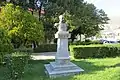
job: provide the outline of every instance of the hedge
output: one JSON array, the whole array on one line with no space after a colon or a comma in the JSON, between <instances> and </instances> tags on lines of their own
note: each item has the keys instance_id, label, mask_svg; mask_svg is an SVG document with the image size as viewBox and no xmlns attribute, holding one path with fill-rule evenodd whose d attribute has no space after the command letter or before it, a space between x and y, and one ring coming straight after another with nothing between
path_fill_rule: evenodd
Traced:
<instances>
[{"instance_id":1,"label":"hedge","mask_svg":"<svg viewBox=\"0 0 120 80\"><path fill-rule=\"evenodd\" d=\"M0 52L0 64L3 64L4 61L3 60L5 55L9 53L7 52Z\"/></svg>"},{"instance_id":2,"label":"hedge","mask_svg":"<svg viewBox=\"0 0 120 80\"><path fill-rule=\"evenodd\" d=\"M94 41L76 41L69 44L74 45L84 45L97 44L104 44L100 41L96 41L98 40Z\"/></svg>"},{"instance_id":3,"label":"hedge","mask_svg":"<svg viewBox=\"0 0 120 80\"><path fill-rule=\"evenodd\" d=\"M57 44L42 44L40 45L36 48L34 50L35 53L46 52L56 52L57 50Z\"/></svg>"},{"instance_id":4,"label":"hedge","mask_svg":"<svg viewBox=\"0 0 120 80\"><path fill-rule=\"evenodd\" d=\"M28 53L20 52L15 52L13 53L8 55L7 54L5 58L6 66L8 70L6 71L8 71L7 74L6 73L8 79L11 80L22 80L22 78L24 74L24 69L26 65L27 64L29 59L30 59L30 55Z\"/></svg>"},{"instance_id":5,"label":"hedge","mask_svg":"<svg viewBox=\"0 0 120 80\"><path fill-rule=\"evenodd\" d=\"M73 57L78 59L81 58L100 58L109 57L113 57L120 56L120 46L118 45L85 45L83 46L71 46L70 48L70 52Z\"/></svg>"},{"instance_id":6,"label":"hedge","mask_svg":"<svg viewBox=\"0 0 120 80\"><path fill-rule=\"evenodd\" d=\"M0 65L4 63L3 61L3 57L7 54L9 54L13 52L13 48L12 45L7 45L1 44L0 49Z\"/></svg>"},{"instance_id":7,"label":"hedge","mask_svg":"<svg viewBox=\"0 0 120 80\"><path fill-rule=\"evenodd\" d=\"M33 49L31 48L18 48L14 49L14 52L23 52L32 53L33 51Z\"/></svg>"}]
</instances>

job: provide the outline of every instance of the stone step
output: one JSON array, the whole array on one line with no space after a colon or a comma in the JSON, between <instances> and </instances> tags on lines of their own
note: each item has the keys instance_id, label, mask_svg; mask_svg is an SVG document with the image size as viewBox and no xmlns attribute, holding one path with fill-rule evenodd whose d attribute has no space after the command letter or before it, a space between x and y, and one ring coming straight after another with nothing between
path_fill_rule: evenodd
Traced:
<instances>
[{"instance_id":1,"label":"stone step","mask_svg":"<svg viewBox=\"0 0 120 80\"><path fill-rule=\"evenodd\" d=\"M56 71L67 70L79 69L79 67L74 64L70 62L66 64L56 64L56 62L50 62L50 66L52 70Z\"/></svg>"},{"instance_id":2,"label":"stone step","mask_svg":"<svg viewBox=\"0 0 120 80\"><path fill-rule=\"evenodd\" d=\"M51 77L64 76L76 74L80 74L78 73L85 71L74 64L72 63L70 63L76 66L73 66L77 68L71 68L71 66L68 66L64 65L64 67L58 67L57 65L56 69L54 68L52 68L51 64L45 64L46 71L49 76ZM53 62L52 64L54 64ZM70 67L70 68L69 69L69 67Z\"/></svg>"}]
</instances>

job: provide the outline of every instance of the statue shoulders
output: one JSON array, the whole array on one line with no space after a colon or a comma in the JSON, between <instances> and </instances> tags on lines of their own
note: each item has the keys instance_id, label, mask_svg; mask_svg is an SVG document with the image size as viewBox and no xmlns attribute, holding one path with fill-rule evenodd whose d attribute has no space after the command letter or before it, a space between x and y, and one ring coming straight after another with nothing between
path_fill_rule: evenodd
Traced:
<instances>
[{"instance_id":1,"label":"statue shoulders","mask_svg":"<svg viewBox=\"0 0 120 80\"><path fill-rule=\"evenodd\" d=\"M58 24L60 23L55 23L54 25L55 27L60 25Z\"/></svg>"}]
</instances>

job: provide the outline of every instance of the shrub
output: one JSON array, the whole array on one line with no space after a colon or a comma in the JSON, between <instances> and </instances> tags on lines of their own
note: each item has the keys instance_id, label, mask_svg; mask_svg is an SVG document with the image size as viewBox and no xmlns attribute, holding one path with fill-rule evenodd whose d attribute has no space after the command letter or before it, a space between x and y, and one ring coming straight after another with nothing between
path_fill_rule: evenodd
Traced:
<instances>
[{"instance_id":1,"label":"shrub","mask_svg":"<svg viewBox=\"0 0 120 80\"><path fill-rule=\"evenodd\" d=\"M35 53L44 52L56 52L57 50L57 44L42 44L40 45L36 48L34 50Z\"/></svg>"},{"instance_id":2,"label":"shrub","mask_svg":"<svg viewBox=\"0 0 120 80\"><path fill-rule=\"evenodd\" d=\"M96 40L95 41L91 41L90 44L104 44L100 41Z\"/></svg>"},{"instance_id":3,"label":"shrub","mask_svg":"<svg viewBox=\"0 0 120 80\"><path fill-rule=\"evenodd\" d=\"M10 38L9 38L6 30L0 27L0 63L2 63L4 55L11 53L13 49L13 47L10 41Z\"/></svg>"},{"instance_id":4,"label":"shrub","mask_svg":"<svg viewBox=\"0 0 120 80\"><path fill-rule=\"evenodd\" d=\"M69 44L73 45L84 45L97 44L104 44L102 42L95 40L97 41L76 41L72 43Z\"/></svg>"},{"instance_id":5,"label":"shrub","mask_svg":"<svg viewBox=\"0 0 120 80\"><path fill-rule=\"evenodd\" d=\"M31 48L18 48L13 50L15 51L13 52L25 52L32 53L33 51L33 49Z\"/></svg>"},{"instance_id":6,"label":"shrub","mask_svg":"<svg viewBox=\"0 0 120 80\"><path fill-rule=\"evenodd\" d=\"M0 65L2 63L2 59L3 59L2 53L0 53Z\"/></svg>"},{"instance_id":7,"label":"shrub","mask_svg":"<svg viewBox=\"0 0 120 80\"><path fill-rule=\"evenodd\" d=\"M5 52L0 52L0 64L3 64L4 60L4 56L9 53Z\"/></svg>"},{"instance_id":8,"label":"shrub","mask_svg":"<svg viewBox=\"0 0 120 80\"><path fill-rule=\"evenodd\" d=\"M91 40L87 39L86 38L85 42L91 42Z\"/></svg>"},{"instance_id":9,"label":"shrub","mask_svg":"<svg viewBox=\"0 0 120 80\"><path fill-rule=\"evenodd\" d=\"M9 80L22 80L22 77L24 73L24 69L26 64L27 64L29 58L29 54L21 52L17 52L13 53L11 55L7 55L5 58L6 64L8 71L8 76Z\"/></svg>"},{"instance_id":10,"label":"shrub","mask_svg":"<svg viewBox=\"0 0 120 80\"><path fill-rule=\"evenodd\" d=\"M85 46L72 46L70 47L70 51L72 55L73 56L75 57L73 58L96 58L111 57L120 56L120 46L108 45L87 45Z\"/></svg>"}]
</instances>

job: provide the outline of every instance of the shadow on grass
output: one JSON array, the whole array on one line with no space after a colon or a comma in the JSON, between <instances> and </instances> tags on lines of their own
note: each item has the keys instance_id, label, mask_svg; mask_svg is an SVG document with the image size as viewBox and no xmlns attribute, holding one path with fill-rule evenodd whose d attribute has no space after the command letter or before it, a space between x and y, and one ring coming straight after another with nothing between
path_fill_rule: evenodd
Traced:
<instances>
[{"instance_id":1,"label":"shadow on grass","mask_svg":"<svg viewBox=\"0 0 120 80\"><path fill-rule=\"evenodd\" d=\"M81 74L92 74L97 71L101 71L105 69L107 67L105 66L98 66L91 62L87 62L86 60L76 61L72 60L74 61L70 61L72 62L84 70L85 71Z\"/></svg>"},{"instance_id":2,"label":"shadow on grass","mask_svg":"<svg viewBox=\"0 0 120 80\"><path fill-rule=\"evenodd\" d=\"M83 69L84 69L83 75L84 74L92 74L97 71L102 71L106 69L107 68L111 68L120 67L120 63L110 66L111 65L106 66L102 65L101 66L99 65L95 65L94 62L88 62L85 60L78 61L72 60L74 61L70 61L77 65Z\"/></svg>"},{"instance_id":3,"label":"shadow on grass","mask_svg":"<svg viewBox=\"0 0 120 80\"><path fill-rule=\"evenodd\" d=\"M48 60L29 60L28 64L39 64L40 63L44 65L45 64L49 64L49 62L55 61L51 59Z\"/></svg>"},{"instance_id":4,"label":"shadow on grass","mask_svg":"<svg viewBox=\"0 0 120 80\"><path fill-rule=\"evenodd\" d=\"M22 80L55 80L57 79L49 79L48 75L47 77L46 75L44 71L45 71L44 63L45 64L49 64L49 62L55 61L53 60L30 60L29 63L25 68L25 72L24 76ZM85 70L82 74L96 74L94 72L98 71L102 71L106 68L119 67L120 67L120 63L116 64L112 66L107 65L109 66L103 66L95 65L94 62L87 62L86 60L82 60L78 61L73 60L70 62L72 62L77 65L81 68ZM68 80L72 78L72 76L68 76L70 77L63 77L59 79L58 77L57 80L62 80L63 79L64 80ZM3 77L4 75L1 71L4 71L4 73L6 69L5 68L1 68L0 70L0 78L2 74ZM2 80L1 77L0 80Z\"/></svg>"},{"instance_id":5,"label":"shadow on grass","mask_svg":"<svg viewBox=\"0 0 120 80\"><path fill-rule=\"evenodd\" d=\"M120 63L116 64L112 66L108 66L107 68L109 68L120 67Z\"/></svg>"},{"instance_id":6,"label":"shadow on grass","mask_svg":"<svg viewBox=\"0 0 120 80\"><path fill-rule=\"evenodd\" d=\"M112 66L107 65L109 66L102 66L104 65L98 66L100 65L95 65L94 62L87 62L86 60L82 60L78 61L73 60L70 62L72 62L77 65L81 68L85 70L83 73L84 74L89 74L90 72L90 74L96 71L101 71L105 69L106 68L119 67L120 67L120 63L116 64ZM43 66L44 68L44 64L48 64L53 61L55 60L32 60L28 62L33 65L35 65L40 64L42 68Z\"/></svg>"},{"instance_id":7,"label":"shadow on grass","mask_svg":"<svg viewBox=\"0 0 120 80\"><path fill-rule=\"evenodd\" d=\"M55 61L53 60L31 60L30 59L29 64L27 68L27 71L25 72L29 73L31 70L32 73L30 74L38 73L39 75L40 76L44 76L42 77L46 76L45 72L44 71L45 69L44 64L49 64L49 62ZM77 65L81 68L85 70L83 73L84 74L91 74L96 71L104 70L107 66L97 66L93 64L95 63L84 61L86 60L76 61L72 60L71 62L72 62ZM41 72L41 73L40 74L40 72Z\"/></svg>"}]
</instances>

